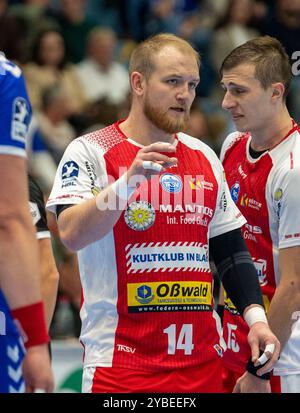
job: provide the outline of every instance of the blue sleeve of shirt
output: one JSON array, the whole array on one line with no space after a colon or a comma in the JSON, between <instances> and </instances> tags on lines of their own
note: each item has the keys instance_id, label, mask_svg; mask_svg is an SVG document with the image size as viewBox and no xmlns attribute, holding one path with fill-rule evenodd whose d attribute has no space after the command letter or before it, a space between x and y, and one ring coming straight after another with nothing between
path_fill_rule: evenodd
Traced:
<instances>
[{"instance_id":1,"label":"blue sleeve of shirt","mask_svg":"<svg viewBox=\"0 0 300 413\"><path fill-rule=\"evenodd\" d=\"M19 156L25 156L25 141L31 117L31 108L26 90L25 83L21 70L16 65L9 61L2 55L0 55L0 153L21 155Z\"/></svg>"}]
</instances>

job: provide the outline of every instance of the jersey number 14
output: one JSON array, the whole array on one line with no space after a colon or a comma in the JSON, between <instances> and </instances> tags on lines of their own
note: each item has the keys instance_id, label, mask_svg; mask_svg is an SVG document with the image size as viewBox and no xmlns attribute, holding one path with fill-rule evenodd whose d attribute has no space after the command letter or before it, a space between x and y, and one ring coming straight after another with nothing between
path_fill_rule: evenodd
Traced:
<instances>
[{"instance_id":1,"label":"jersey number 14","mask_svg":"<svg viewBox=\"0 0 300 413\"><path fill-rule=\"evenodd\" d=\"M176 342L176 324L172 324L167 328L162 331L168 335L168 354L173 355L176 353L176 350L184 350L184 355L191 355L194 348L193 339L193 324L183 324L179 333L178 339Z\"/></svg>"}]
</instances>

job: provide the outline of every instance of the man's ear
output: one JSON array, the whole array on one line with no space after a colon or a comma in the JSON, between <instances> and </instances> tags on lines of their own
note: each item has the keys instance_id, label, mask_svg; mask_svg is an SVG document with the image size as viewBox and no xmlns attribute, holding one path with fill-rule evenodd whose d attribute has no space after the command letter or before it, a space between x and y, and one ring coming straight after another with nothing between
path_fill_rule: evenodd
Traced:
<instances>
[{"instance_id":1,"label":"man's ear","mask_svg":"<svg viewBox=\"0 0 300 413\"><path fill-rule=\"evenodd\" d=\"M280 98L282 99L285 91L285 86L280 82L276 82L278 83L273 83L271 87L272 87L272 99L277 100Z\"/></svg>"},{"instance_id":2,"label":"man's ear","mask_svg":"<svg viewBox=\"0 0 300 413\"><path fill-rule=\"evenodd\" d=\"M136 94L140 96L142 95L144 91L145 82L145 78L140 72L134 71L136 72L132 72L131 77L131 83L132 91Z\"/></svg>"}]
</instances>

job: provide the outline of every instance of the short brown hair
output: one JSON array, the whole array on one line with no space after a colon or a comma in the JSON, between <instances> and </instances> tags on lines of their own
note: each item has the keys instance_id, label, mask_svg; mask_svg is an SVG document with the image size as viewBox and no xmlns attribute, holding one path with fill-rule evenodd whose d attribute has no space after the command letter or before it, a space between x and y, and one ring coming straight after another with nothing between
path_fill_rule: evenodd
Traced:
<instances>
[{"instance_id":1,"label":"short brown hair","mask_svg":"<svg viewBox=\"0 0 300 413\"><path fill-rule=\"evenodd\" d=\"M268 36L263 36L250 40L234 49L224 60L219 71L222 77L223 72L231 69L241 64L253 64L255 67L255 78L259 80L263 88L266 89L273 83L278 82L283 83L285 87L285 91L283 97L285 99L288 93L292 77L292 72L289 58L282 44L275 38Z\"/></svg>"},{"instance_id":2,"label":"short brown hair","mask_svg":"<svg viewBox=\"0 0 300 413\"><path fill-rule=\"evenodd\" d=\"M134 50L131 55L129 66L129 72L130 74L135 71L142 73L148 79L154 70L155 66L153 58L163 47L168 46L173 46L184 53L186 53L194 56L196 60L198 66L200 69L200 57L197 51L192 47L190 43L179 37L172 34L165 33L163 34L159 34L149 38L140 43Z\"/></svg>"}]
</instances>

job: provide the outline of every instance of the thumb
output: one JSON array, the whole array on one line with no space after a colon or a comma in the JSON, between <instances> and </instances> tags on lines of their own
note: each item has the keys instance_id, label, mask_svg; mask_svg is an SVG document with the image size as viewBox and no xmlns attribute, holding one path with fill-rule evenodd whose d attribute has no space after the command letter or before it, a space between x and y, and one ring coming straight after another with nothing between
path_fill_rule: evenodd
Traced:
<instances>
[{"instance_id":1,"label":"thumb","mask_svg":"<svg viewBox=\"0 0 300 413\"><path fill-rule=\"evenodd\" d=\"M238 381L235 385L234 389L233 389L232 393L241 393L240 385Z\"/></svg>"}]
</instances>

